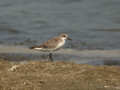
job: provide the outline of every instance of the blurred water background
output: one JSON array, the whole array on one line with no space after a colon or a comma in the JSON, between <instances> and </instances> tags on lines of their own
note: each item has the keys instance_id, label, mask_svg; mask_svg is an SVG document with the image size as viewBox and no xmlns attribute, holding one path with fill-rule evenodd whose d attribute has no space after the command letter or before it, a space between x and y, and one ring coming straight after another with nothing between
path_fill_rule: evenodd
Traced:
<instances>
[{"instance_id":1,"label":"blurred water background","mask_svg":"<svg viewBox=\"0 0 120 90\"><path fill-rule=\"evenodd\" d=\"M0 0L0 45L22 46L25 46L30 47L28 46L39 44L52 37L60 34L61 33L67 33L73 40L72 42L68 42L66 46L65 47L79 50L84 49L93 50L107 50L120 49L120 0Z\"/></svg>"}]
</instances>

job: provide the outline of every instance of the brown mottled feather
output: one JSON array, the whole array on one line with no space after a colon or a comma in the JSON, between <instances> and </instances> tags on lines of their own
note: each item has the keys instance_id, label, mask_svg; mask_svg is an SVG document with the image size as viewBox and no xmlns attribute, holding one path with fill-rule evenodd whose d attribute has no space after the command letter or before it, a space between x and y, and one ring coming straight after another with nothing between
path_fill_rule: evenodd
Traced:
<instances>
[{"instance_id":1,"label":"brown mottled feather","mask_svg":"<svg viewBox=\"0 0 120 90\"><path fill-rule=\"evenodd\" d=\"M29 49L40 48L46 48L44 49L50 48L48 49L56 47L58 43L59 42L63 41L58 37L60 36L56 37L55 37L49 40L38 46L29 47L31 48Z\"/></svg>"}]
</instances>

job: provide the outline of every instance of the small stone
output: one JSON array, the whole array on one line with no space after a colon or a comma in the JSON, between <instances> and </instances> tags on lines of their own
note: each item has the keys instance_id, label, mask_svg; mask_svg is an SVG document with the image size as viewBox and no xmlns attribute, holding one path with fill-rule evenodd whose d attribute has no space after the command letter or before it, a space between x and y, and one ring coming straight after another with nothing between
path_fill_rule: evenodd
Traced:
<instances>
[{"instance_id":1,"label":"small stone","mask_svg":"<svg viewBox=\"0 0 120 90\"><path fill-rule=\"evenodd\" d=\"M20 65L16 65L12 66L9 70L8 68L8 71L12 71L12 72L16 70L19 66Z\"/></svg>"}]
</instances>

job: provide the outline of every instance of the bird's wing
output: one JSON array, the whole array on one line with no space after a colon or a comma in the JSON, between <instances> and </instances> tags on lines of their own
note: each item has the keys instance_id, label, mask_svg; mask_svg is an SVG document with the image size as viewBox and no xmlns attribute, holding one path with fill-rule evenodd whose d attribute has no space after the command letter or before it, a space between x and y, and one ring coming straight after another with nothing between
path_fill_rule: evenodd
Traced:
<instances>
[{"instance_id":1,"label":"bird's wing","mask_svg":"<svg viewBox=\"0 0 120 90\"><path fill-rule=\"evenodd\" d=\"M61 40L62 39L57 38L59 37L54 37L56 38L53 38L43 43L43 44L30 47L30 49L41 48L46 48L44 49L50 48L48 49L53 48L55 48Z\"/></svg>"},{"instance_id":2,"label":"bird's wing","mask_svg":"<svg viewBox=\"0 0 120 90\"><path fill-rule=\"evenodd\" d=\"M62 39L58 39L58 37L54 37L56 38L53 38L45 42L41 45L40 46L40 47L47 48L52 48L56 47L61 40Z\"/></svg>"}]
</instances>

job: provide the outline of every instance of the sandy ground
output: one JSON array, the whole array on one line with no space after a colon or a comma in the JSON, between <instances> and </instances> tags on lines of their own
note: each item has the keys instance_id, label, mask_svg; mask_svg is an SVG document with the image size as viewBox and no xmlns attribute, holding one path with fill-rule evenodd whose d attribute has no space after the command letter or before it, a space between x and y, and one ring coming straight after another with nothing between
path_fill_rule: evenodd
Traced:
<instances>
[{"instance_id":1,"label":"sandy ground","mask_svg":"<svg viewBox=\"0 0 120 90\"><path fill-rule=\"evenodd\" d=\"M37 61L19 62L12 62L5 60L0 60L0 90L120 90L120 67L118 66L94 66L82 64L77 64L65 62L55 62L41 61Z\"/></svg>"}]
</instances>

